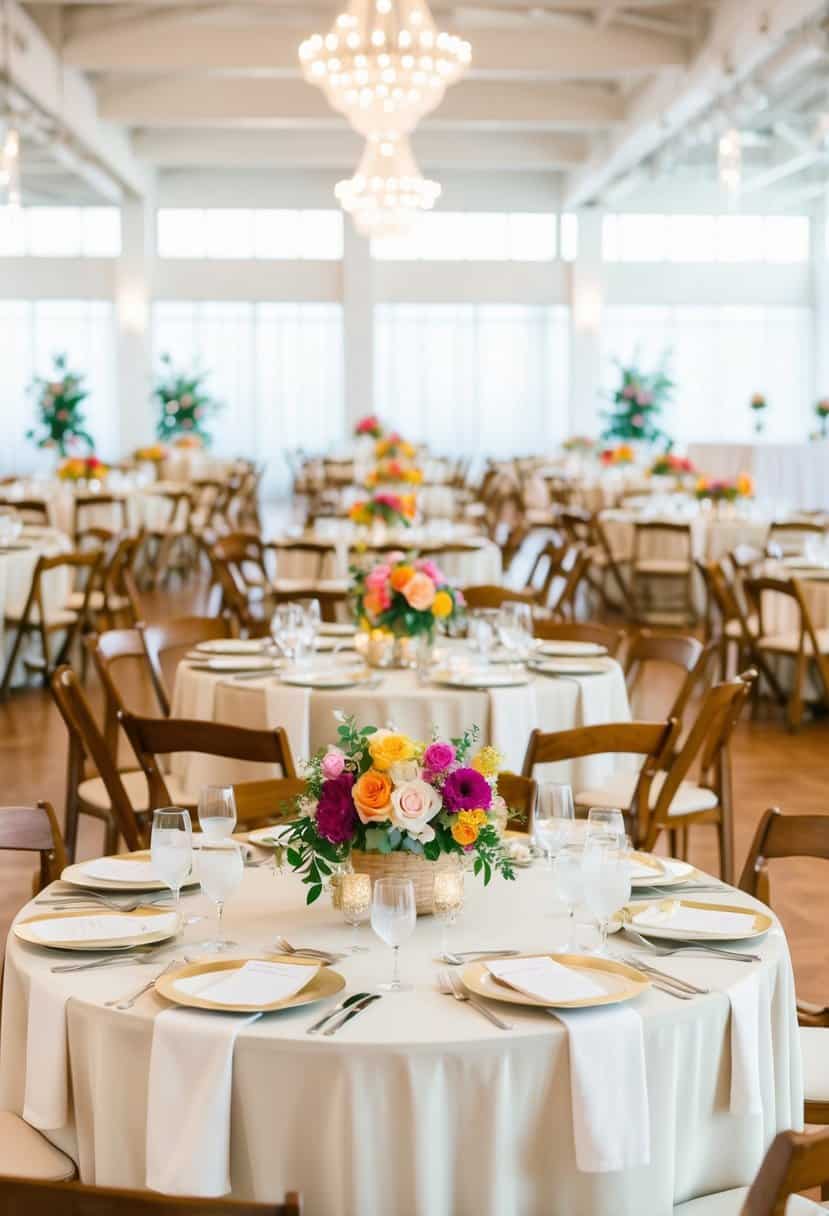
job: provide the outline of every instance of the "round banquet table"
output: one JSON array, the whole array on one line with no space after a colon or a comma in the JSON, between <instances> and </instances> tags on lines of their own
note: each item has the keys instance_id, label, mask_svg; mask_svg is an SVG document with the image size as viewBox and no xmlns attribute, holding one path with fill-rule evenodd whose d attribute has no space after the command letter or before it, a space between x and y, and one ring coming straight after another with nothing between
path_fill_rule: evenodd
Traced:
<instances>
[{"instance_id":1,"label":"round banquet table","mask_svg":"<svg viewBox=\"0 0 829 1216\"><path fill-rule=\"evenodd\" d=\"M34 569L41 556L53 556L70 549L69 539L61 532L50 528L25 527L14 548L0 549L0 655L5 660L14 634L14 626L6 627L7 615L19 616L23 611L31 586ZM48 618L55 617L64 607L71 592L70 570L59 569L46 574L42 582L44 608ZM18 683L24 676L21 654L21 660L13 682Z\"/></svg>"},{"instance_id":2,"label":"round banquet table","mask_svg":"<svg viewBox=\"0 0 829 1216\"><path fill-rule=\"evenodd\" d=\"M552 731L631 719L623 673L617 662L607 659L604 673L564 678L533 676L525 686L459 690L420 682L412 670L378 671L379 683L374 689L360 686L335 690L309 689L290 686L272 677L239 680L198 669L183 661L177 668L171 714L175 717L217 721L261 729L285 726L295 760L303 760L336 740L335 710L353 715L359 724L393 725L416 738L430 739L433 727L442 738L458 737L474 723L480 728L482 743L493 743L504 756L505 767L520 773L530 733L533 728ZM268 778L279 773L276 767L192 754L177 754L171 758L171 770L187 793L196 794L203 785ZM536 774L549 779L566 781L579 788L592 788L613 772L614 757L594 756L568 763L539 766Z\"/></svg>"},{"instance_id":3,"label":"round banquet table","mask_svg":"<svg viewBox=\"0 0 829 1216\"><path fill-rule=\"evenodd\" d=\"M802 1083L791 965L785 936L777 923L755 947L763 961L750 965L699 957L658 961L711 992L684 1002L650 988L626 1007L642 1017L650 1128L650 1165L607 1173L579 1171L575 1158L567 1031L542 1010L497 1004L514 1029L499 1031L470 1007L439 993L435 981L440 927L426 916L401 951L401 971L412 990L385 996L335 1036L308 1036L305 1029L320 1016L320 1005L283 1011L240 1027L233 1056L229 1127L220 1120L201 1138L188 1130L188 1105L200 1121L212 1091L201 1082L176 1093L170 1136L163 1146L171 1177L199 1176L203 1161L228 1152L233 1197L274 1203L287 1188L301 1190L308 1212L332 1216L412 1216L670 1216L673 1205L703 1194L749 1184L773 1136L802 1119ZM5 1109L30 1112L27 1070L49 1067L47 1091L66 1076L71 1097L44 1133L77 1161L83 1183L134 1188L146 1186L152 1090L148 1087L155 1021L170 1005L151 991L126 1013L104 1007L104 1002L132 992L157 969L130 965L66 975L49 973L57 955L9 936L6 955L0 1071L0 1101ZM541 953L563 942L564 928L546 870L535 867L485 889L468 874L465 912L451 933L454 949L510 947ZM242 886L226 907L227 930L244 955L268 950L278 932L295 943L345 950L352 935L325 895L309 909L296 877L276 877L267 869L245 869ZM751 976L770 993L770 1025L763 1028L768 1054L759 1051L759 1108L756 1114L730 1114L730 992ZM371 990L390 975L391 953L364 926L357 932L368 950L337 963L350 992ZM195 958L205 923L189 926L166 958ZM203 1033L202 1021L224 1015L175 1009L166 1019L193 1019L180 1034ZM754 902L729 890L717 902ZM204 897L193 896L184 906L197 911ZM28 1037L41 1036L27 1062Z\"/></svg>"},{"instance_id":4,"label":"round banquet table","mask_svg":"<svg viewBox=\"0 0 829 1216\"><path fill-rule=\"evenodd\" d=\"M32 499L45 503L51 526L70 537L75 533L75 501L77 496L92 497L98 492L101 496L115 498L117 503L85 506L81 521L82 529L98 527L120 532L125 526L134 532L140 528L159 529L168 522L171 508L168 500L161 496L164 491L181 491L183 485L172 482L157 482L147 485L114 474L96 490L85 486L79 487L56 479L23 482L9 488L5 496L13 506L15 499ZM121 507L122 501L125 505L126 517Z\"/></svg>"}]
</instances>

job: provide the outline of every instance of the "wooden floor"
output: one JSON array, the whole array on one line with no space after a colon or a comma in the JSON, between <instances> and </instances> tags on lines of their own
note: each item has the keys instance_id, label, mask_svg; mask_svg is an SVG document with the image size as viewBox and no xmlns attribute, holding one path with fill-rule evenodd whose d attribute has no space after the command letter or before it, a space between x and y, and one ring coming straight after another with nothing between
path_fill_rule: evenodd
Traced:
<instances>
[{"instance_id":1,"label":"wooden floor","mask_svg":"<svg viewBox=\"0 0 829 1216\"><path fill-rule=\"evenodd\" d=\"M790 812L829 812L829 723L809 723L792 737L776 715L773 720L740 723L733 747L738 863L742 863L757 821L767 807L777 806ZM66 755L65 730L47 693L39 689L16 691L0 708L0 805L27 804L43 797L51 800L62 817ZM828 862L777 862L772 870L773 900L787 930L794 958L800 997L829 1003L829 951L826 946ZM0 855L0 942L4 942L12 915L31 892L32 864L18 855ZM147 605L150 620L191 610L191 596L156 596ZM713 832L698 828L691 838L691 859L700 865L714 867ZM101 853L102 835L100 827L82 818L79 858Z\"/></svg>"}]
</instances>

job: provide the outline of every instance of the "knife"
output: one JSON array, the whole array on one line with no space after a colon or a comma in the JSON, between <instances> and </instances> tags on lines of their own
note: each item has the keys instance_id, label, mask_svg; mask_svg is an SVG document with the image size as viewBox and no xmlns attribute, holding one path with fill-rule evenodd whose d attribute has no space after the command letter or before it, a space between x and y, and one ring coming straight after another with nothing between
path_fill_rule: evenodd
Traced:
<instances>
[{"instance_id":1,"label":"knife","mask_svg":"<svg viewBox=\"0 0 829 1216\"><path fill-rule=\"evenodd\" d=\"M317 1033L329 1020L338 1016L347 1010L355 1003L364 1000L371 995L362 991L362 993L353 994L345 999L306 1029L306 1034L312 1034Z\"/></svg>"},{"instance_id":2,"label":"knife","mask_svg":"<svg viewBox=\"0 0 829 1216\"><path fill-rule=\"evenodd\" d=\"M330 1025L326 1027L323 1033L326 1036L330 1036L336 1033L346 1025L346 1023L368 1008L371 1003L380 999L381 994L375 993L366 997L352 1008L342 1017L338 1020L332 1021Z\"/></svg>"}]
</instances>

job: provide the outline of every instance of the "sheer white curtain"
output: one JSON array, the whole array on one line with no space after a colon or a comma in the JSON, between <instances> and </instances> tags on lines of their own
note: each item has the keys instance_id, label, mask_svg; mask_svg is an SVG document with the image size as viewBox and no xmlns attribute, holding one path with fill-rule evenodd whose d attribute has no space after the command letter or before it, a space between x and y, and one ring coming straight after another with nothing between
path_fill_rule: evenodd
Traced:
<instances>
[{"instance_id":1,"label":"sheer white curtain","mask_svg":"<svg viewBox=\"0 0 829 1216\"><path fill-rule=\"evenodd\" d=\"M568 361L568 311L561 307L502 305L385 304L376 308L376 374L375 403L378 413L412 438L447 453L522 454L542 451L565 435L567 427Z\"/></svg>"},{"instance_id":2,"label":"sheer white curtain","mask_svg":"<svg viewBox=\"0 0 829 1216\"><path fill-rule=\"evenodd\" d=\"M0 381L0 470L3 474L45 471L52 467L55 456L38 450L24 436L35 420L34 400L26 391L34 375L50 375L53 355L66 352L70 368L84 375L90 396L84 406L86 426L95 441L97 453L105 459L115 459L119 454L119 431L115 384L115 340L113 307L109 301L55 299L36 301L0 300L0 365L3 371Z\"/></svg>"},{"instance_id":3,"label":"sheer white curtain","mask_svg":"<svg viewBox=\"0 0 829 1216\"><path fill-rule=\"evenodd\" d=\"M665 417L665 428L680 442L720 439L728 442L752 438L754 418L748 404L752 393L763 392L770 404L765 416L768 439L804 441L811 423L811 312L806 307L608 307L603 314L602 343L603 382L609 391L618 383L618 371L613 362L616 357L628 362L636 357L645 368L652 368L665 350L670 351L669 368L676 384L675 401Z\"/></svg>"},{"instance_id":4,"label":"sheer white curtain","mask_svg":"<svg viewBox=\"0 0 829 1216\"><path fill-rule=\"evenodd\" d=\"M215 453L248 457L267 462L267 486L272 493L284 490L289 482L284 450L304 446L317 450L343 439L345 425L341 307L333 304L169 301L155 304L153 316L153 341L156 357L169 352L176 366L188 370L196 365L209 373L206 385L225 407L209 423Z\"/></svg>"}]
</instances>

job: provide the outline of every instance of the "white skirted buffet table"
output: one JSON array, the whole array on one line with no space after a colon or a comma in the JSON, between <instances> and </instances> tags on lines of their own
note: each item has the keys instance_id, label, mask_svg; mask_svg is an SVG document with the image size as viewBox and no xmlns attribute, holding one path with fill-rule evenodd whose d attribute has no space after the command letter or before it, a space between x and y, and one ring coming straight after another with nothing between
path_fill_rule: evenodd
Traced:
<instances>
[{"instance_id":1,"label":"white skirted buffet table","mask_svg":"<svg viewBox=\"0 0 829 1216\"><path fill-rule=\"evenodd\" d=\"M689 445L688 455L692 462L710 478L717 479L733 478L744 472L752 476L760 490L792 509L829 509L829 440L819 440L808 443L780 443L759 441L751 443L698 443Z\"/></svg>"}]
</instances>

